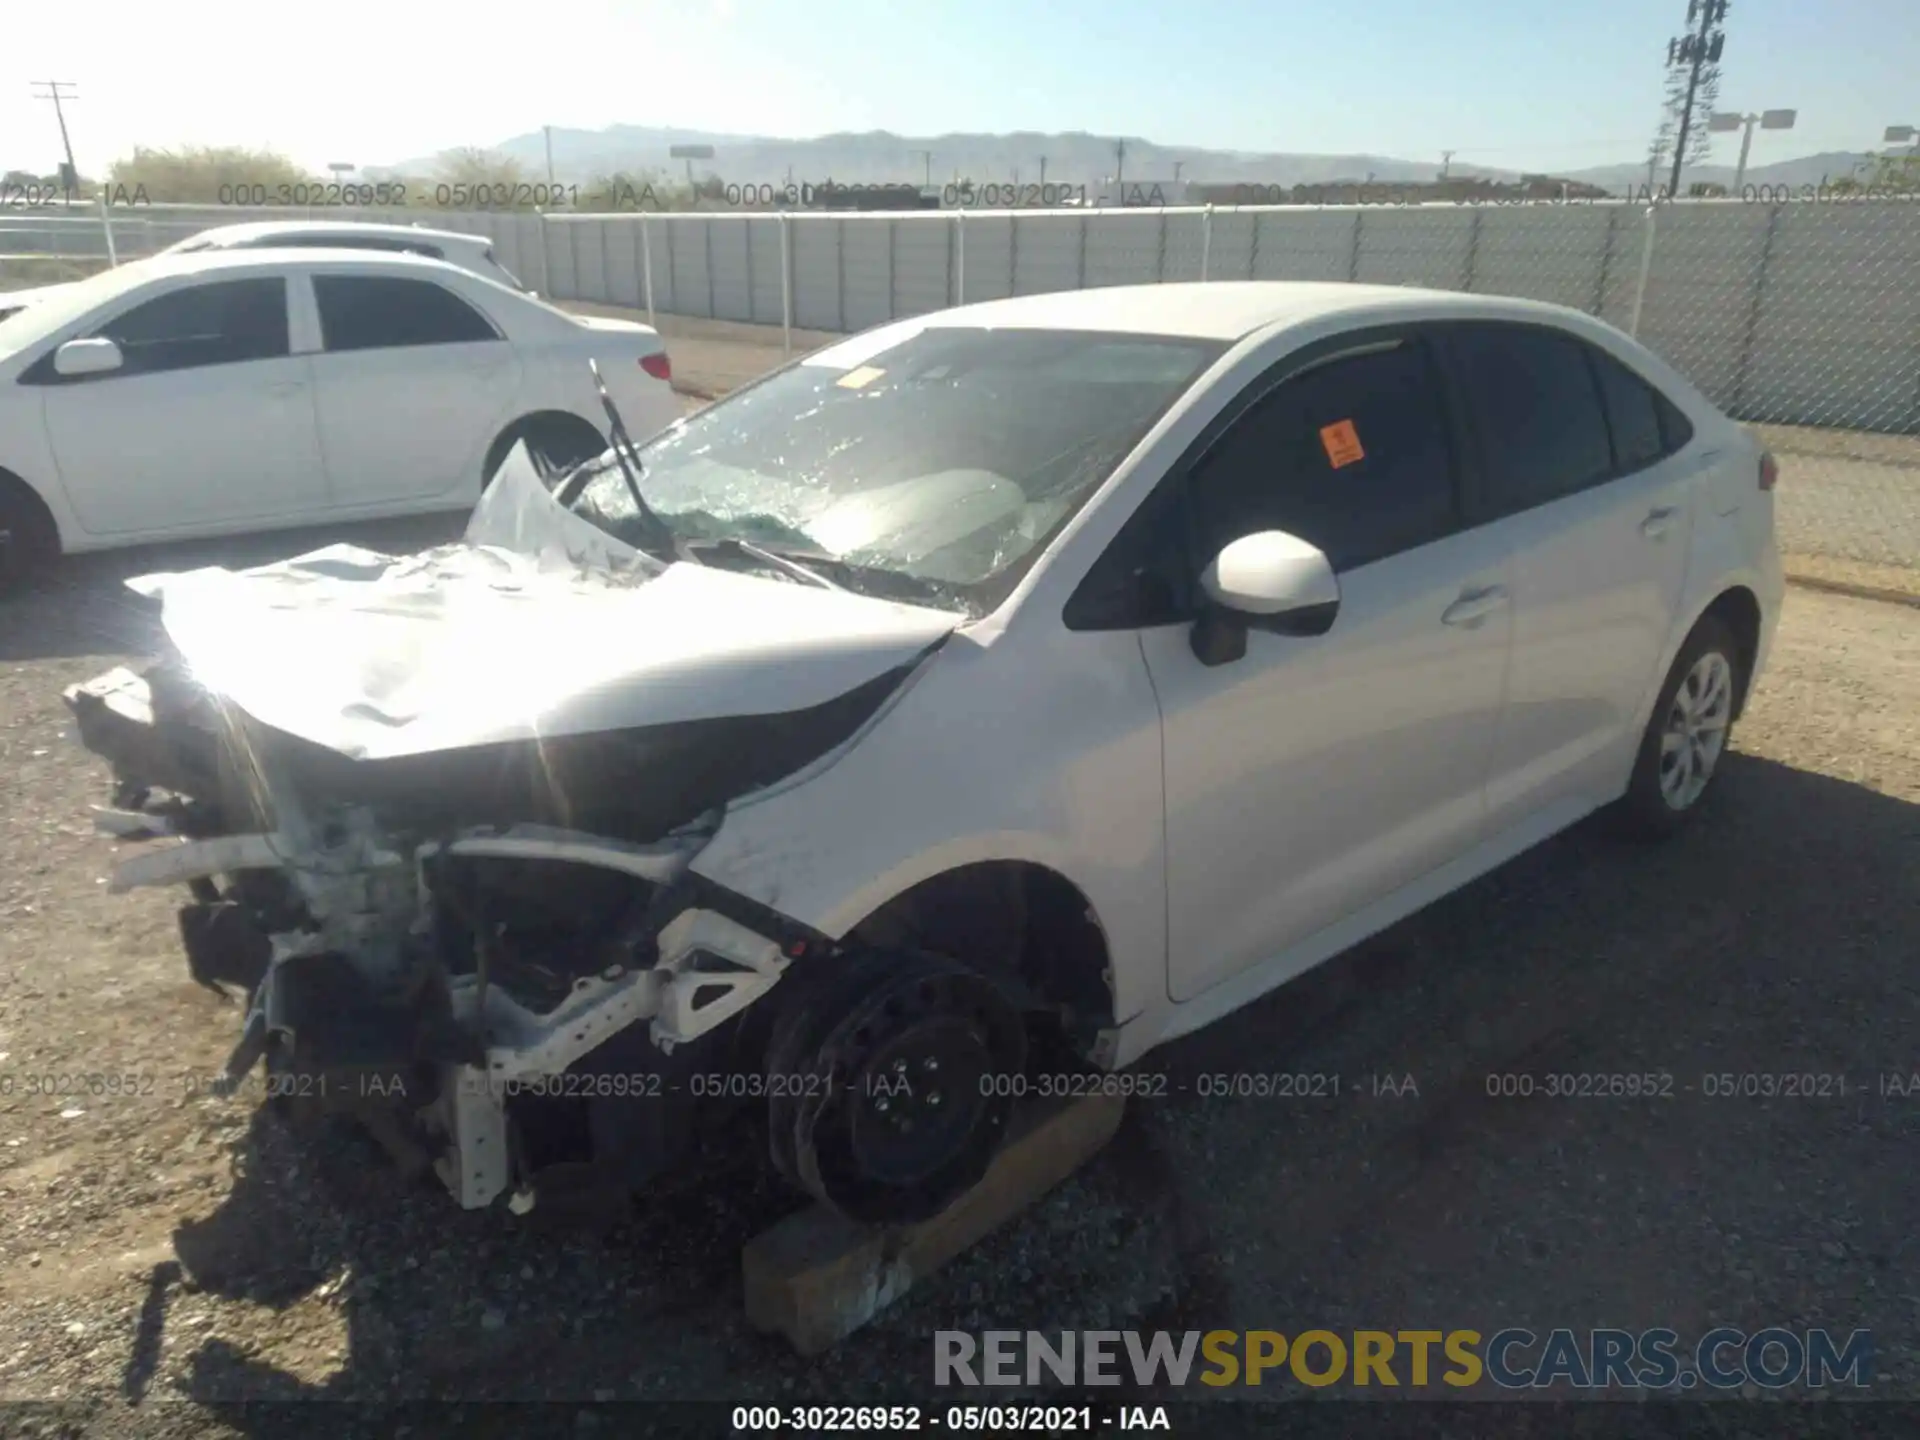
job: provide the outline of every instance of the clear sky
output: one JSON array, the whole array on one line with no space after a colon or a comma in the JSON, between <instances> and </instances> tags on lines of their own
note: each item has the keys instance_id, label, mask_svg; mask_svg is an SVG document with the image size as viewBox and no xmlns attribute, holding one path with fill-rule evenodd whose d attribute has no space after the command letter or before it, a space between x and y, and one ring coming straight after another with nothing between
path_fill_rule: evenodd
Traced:
<instances>
[{"instance_id":1,"label":"clear sky","mask_svg":"<svg viewBox=\"0 0 1920 1440\"><path fill-rule=\"evenodd\" d=\"M589 129L620 122L790 136L879 128L912 135L948 131L1077 130L1220 148L1377 154L1530 170L1569 169L1642 158L1657 118L1666 39L1684 28L1686 0L892 0L548 0L450 6L407 0L336 0L300 6L250 1L12 0L0 37L0 165L49 170L60 154L52 106L32 100L29 81L57 77L80 87L68 117L81 169L96 174L135 145L237 144L278 149L317 170L333 161L374 166L463 144L487 145L548 123ZM1731 0L1722 108L1798 108L1796 131L1756 134L1752 164L1832 149L1878 149L1887 124L1920 122L1920 0ZM1732 162L1738 136L1720 138L1714 159Z\"/></svg>"}]
</instances>

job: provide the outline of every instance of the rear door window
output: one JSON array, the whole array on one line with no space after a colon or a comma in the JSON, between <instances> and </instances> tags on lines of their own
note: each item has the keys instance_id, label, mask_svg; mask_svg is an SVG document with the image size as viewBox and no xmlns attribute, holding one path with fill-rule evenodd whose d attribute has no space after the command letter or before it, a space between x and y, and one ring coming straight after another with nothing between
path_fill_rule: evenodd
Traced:
<instances>
[{"instance_id":1,"label":"rear door window","mask_svg":"<svg viewBox=\"0 0 1920 1440\"><path fill-rule=\"evenodd\" d=\"M492 324L471 305L442 286L429 281L387 276L316 275L313 280L326 351L332 352L467 343L500 339Z\"/></svg>"},{"instance_id":2,"label":"rear door window","mask_svg":"<svg viewBox=\"0 0 1920 1440\"><path fill-rule=\"evenodd\" d=\"M1600 387L1581 341L1546 327L1517 324L1475 323L1449 327L1446 341L1481 440L1488 505L1497 514L1509 514L1552 501L1607 481L1614 473L1612 447Z\"/></svg>"},{"instance_id":3,"label":"rear door window","mask_svg":"<svg viewBox=\"0 0 1920 1440\"><path fill-rule=\"evenodd\" d=\"M1668 453L1663 435L1657 401L1652 387L1604 352L1588 347L1588 354L1600 384L1604 408L1612 436L1617 470L1623 474L1646 468Z\"/></svg>"}]
</instances>

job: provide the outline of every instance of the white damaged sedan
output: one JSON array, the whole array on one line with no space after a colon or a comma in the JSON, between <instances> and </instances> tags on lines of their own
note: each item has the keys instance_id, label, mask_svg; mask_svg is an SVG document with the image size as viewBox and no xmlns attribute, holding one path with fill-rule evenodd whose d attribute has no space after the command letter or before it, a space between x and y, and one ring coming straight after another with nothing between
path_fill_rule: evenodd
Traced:
<instances>
[{"instance_id":1,"label":"white damaged sedan","mask_svg":"<svg viewBox=\"0 0 1920 1440\"><path fill-rule=\"evenodd\" d=\"M1600 808L1654 836L1679 827L1702 803L1769 648L1781 599L1769 454L1657 357L1588 316L1528 302L1344 285L1218 284L1112 289L993 302L893 324L811 355L637 447L625 442L549 482L516 450L477 507L465 542L405 559L339 547L259 570L150 576L172 650L144 672L114 671L67 693L83 743L113 762L119 786L106 828L153 845L118 866L114 886L186 884L181 927L192 975L250 997L225 1084L264 1064L278 1096L361 1113L399 1159L437 1172L462 1206L537 1204L552 1175L647 1187L720 1135L763 1146L781 1175L861 1222L931 1215L984 1173L1033 1067L1115 1069L1241 1005Z\"/></svg>"}]
</instances>

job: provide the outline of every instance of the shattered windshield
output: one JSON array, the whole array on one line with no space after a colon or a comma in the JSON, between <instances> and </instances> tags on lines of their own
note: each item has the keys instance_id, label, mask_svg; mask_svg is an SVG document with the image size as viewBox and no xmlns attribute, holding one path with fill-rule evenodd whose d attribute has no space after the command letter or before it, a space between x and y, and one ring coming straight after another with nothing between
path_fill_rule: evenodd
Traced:
<instances>
[{"instance_id":1,"label":"shattered windshield","mask_svg":"<svg viewBox=\"0 0 1920 1440\"><path fill-rule=\"evenodd\" d=\"M697 554L703 542L737 541L822 566L836 583L904 598L922 598L983 614L1006 595L1047 543L1173 402L1225 348L1218 342L1100 332L930 327L906 324L837 344L688 419L641 447L645 503ZM608 457L571 503L574 512L630 543L642 534L642 522L617 465Z\"/></svg>"}]
</instances>

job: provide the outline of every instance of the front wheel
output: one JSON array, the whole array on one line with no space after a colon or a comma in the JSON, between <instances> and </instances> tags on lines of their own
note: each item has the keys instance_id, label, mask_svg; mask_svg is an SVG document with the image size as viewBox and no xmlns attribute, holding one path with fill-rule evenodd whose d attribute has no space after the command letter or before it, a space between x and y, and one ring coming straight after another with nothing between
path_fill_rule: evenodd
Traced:
<instances>
[{"instance_id":1,"label":"front wheel","mask_svg":"<svg viewBox=\"0 0 1920 1440\"><path fill-rule=\"evenodd\" d=\"M43 506L26 491L14 489L10 484L0 483L0 595L25 588L29 582L44 574L59 556L61 547L57 529Z\"/></svg>"},{"instance_id":2,"label":"front wheel","mask_svg":"<svg viewBox=\"0 0 1920 1440\"><path fill-rule=\"evenodd\" d=\"M1628 788L1619 805L1618 816L1628 831L1655 839L1673 833L1697 810L1713 781L1729 742L1736 699L1744 682L1740 648L1725 625L1710 616L1699 623L1679 653L1663 685L1642 740Z\"/></svg>"}]
</instances>

